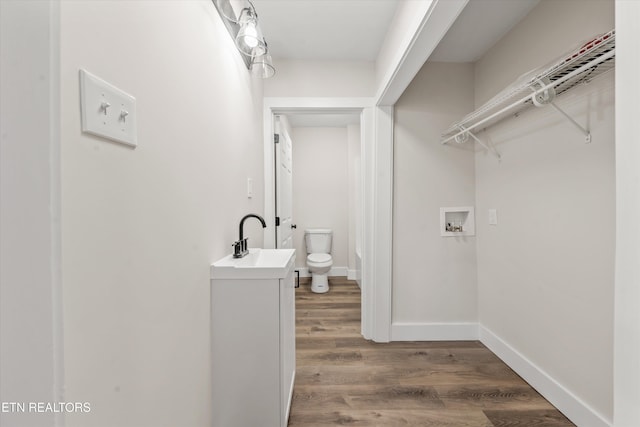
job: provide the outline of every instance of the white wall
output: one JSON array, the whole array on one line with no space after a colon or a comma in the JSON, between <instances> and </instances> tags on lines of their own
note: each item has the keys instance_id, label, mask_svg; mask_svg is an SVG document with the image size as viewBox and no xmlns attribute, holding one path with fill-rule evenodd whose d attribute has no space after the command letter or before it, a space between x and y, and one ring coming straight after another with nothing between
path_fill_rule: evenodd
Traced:
<instances>
[{"instance_id":1,"label":"white wall","mask_svg":"<svg viewBox=\"0 0 640 427\"><path fill-rule=\"evenodd\" d=\"M293 210L294 220L298 227L294 232L294 243L298 254L306 254L306 247L304 243L304 230L308 228L329 228L333 230L333 243L332 247L333 269L341 268L344 276L348 265L349 233L348 148L347 128L315 127L294 127L292 131L293 151ZM298 256L295 263L299 267L306 267L305 256Z\"/></svg>"},{"instance_id":2,"label":"white wall","mask_svg":"<svg viewBox=\"0 0 640 427\"><path fill-rule=\"evenodd\" d=\"M68 416L67 426L203 426L211 424L209 265L229 252L231 243L237 239L238 222L245 213L263 211L262 82L251 78L210 0L194 1L67 1L61 2L62 184L64 315L67 400L91 401L91 414ZM133 149L80 132L78 68L82 67L137 97L139 147ZM245 232L255 245L262 245L262 231L257 221L247 222ZM254 178L254 198L246 198L246 177Z\"/></svg>"},{"instance_id":3,"label":"white wall","mask_svg":"<svg viewBox=\"0 0 640 427\"><path fill-rule=\"evenodd\" d=\"M49 2L1 1L0 6L0 94L0 124L1 134L0 157L0 393L0 402L18 402L27 405L31 402L56 402L61 400L62 365L59 281L59 234L58 139L57 50L58 32L56 4ZM0 426L55 426L57 414L13 411L4 407L0 414Z\"/></svg>"},{"instance_id":4,"label":"white wall","mask_svg":"<svg viewBox=\"0 0 640 427\"><path fill-rule=\"evenodd\" d=\"M637 95L640 91L640 82L637 77L640 73L640 28L637 24L640 20L640 2L618 0L615 4L616 8L616 164L616 249L614 368L614 426L619 427L627 427L640 425L640 350L640 262L640 225L637 220L640 215L640 147L637 142Z\"/></svg>"},{"instance_id":5,"label":"white wall","mask_svg":"<svg viewBox=\"0 0 640 427\"><path fill-rule=\"evenodd\" d=\"M459 326L473 334L474 328L466 329L468 322L475 323L477 319L476 246L475 237L440 237L440 207L474 206L475 200L474 152L466 147L440 145L440 134L452 122L473 109L473 68L471 64L426 63L395 106L394 150L393 273L392 339L447 339L449 331L459 332ZM434 324L448 324L437 330L428 327ZM461 339L461 335L453 335L457 339Z\"/></svg>"},{"instance_id":6,"label":"white wall","mask_svg":"<svg viewBox=\"0 0 640 427\"><path fill-rule=\"evenodd\" d=\"M486 334L508 346L544 374L548 375L576 401L582 403L594 416L586 421L579 412L571 412L566 400L553 402L579 425L597 425L612 419L613 281L614 277L615 227L614 85L613 72L586 86L579 87L556 100L578 122L589 126L594 140L586 145L583 135L552 109L533 110L499 124L479 135L494 142L503 156L500 162L482 150L476 155L478 272L480 322ZM611 30L614 26L612 1L543 1L531 13L476 64L475 75L476 104L480 104L525 71L545 63L593 35ZM488 226L488 209L497 209L498 226Z\"/></svg>"},{"instance_id":7,"label":"white wall","mask_svg":"<svg viewBox=\"0 0 640 427\"><path fill-rule=\"evenodd\" d=\"M275 76L265 81L264 90L265 97L367 97L373 96L375 89L375 69L374 62L362 61L347 61L274 59L276 70Z\"/></svg>"}]
</instances>

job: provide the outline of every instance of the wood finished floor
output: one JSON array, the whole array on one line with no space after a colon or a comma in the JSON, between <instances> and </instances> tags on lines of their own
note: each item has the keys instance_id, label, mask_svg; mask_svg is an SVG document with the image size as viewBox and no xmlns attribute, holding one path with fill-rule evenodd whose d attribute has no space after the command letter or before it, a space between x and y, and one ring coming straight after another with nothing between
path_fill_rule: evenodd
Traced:
<instances>
[{"instance_id":1,"label":"wood finished floor","mask_svg":"<svg viewBox=\"0 0 640 427\"><path fill-rule=\"evenodd\" d=\"M382 344L364 340L360 334L360 292L355 282L336 277L330 279L330 292L326 294L311 294L308 280L301 279L301 286L296 292L296 320L297 368L289 427L330 426L381 426L524 427L557 427L574 425L499 359L479 342L398 342Z\"/></svg>"}]
</instances>

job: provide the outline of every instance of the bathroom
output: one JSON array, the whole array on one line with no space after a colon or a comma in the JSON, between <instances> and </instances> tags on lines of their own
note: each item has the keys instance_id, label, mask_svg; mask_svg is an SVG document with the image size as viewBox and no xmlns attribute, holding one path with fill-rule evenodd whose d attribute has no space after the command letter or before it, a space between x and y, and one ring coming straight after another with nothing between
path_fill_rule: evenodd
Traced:
<instances>
[{"instance_id":1,"label":"bathroom","mask_svg":"<svg viewBox=\"0 0 640 427\"><path fill-rule=\"evenodd\" d=\"M308 250L305 243L305 229L329 229L332 233L331 251L332 263L328 276L343 276L351 280L359 281L360 249L360 215L361 209L360 180L360 114L306 114L281 115L276 118L280 129L285 129L292 142L293 183L292 196L293 220L296 226L293 232L294 247L298 254L306 254ZM305 255L299 255L295 261L301 277L310 277Z\"/></svg>"},{"instance_id":2,"label":"bathroom","mask_svg":"<svg viewBox=\"0 0 640 427\"><path fill-rule=\"evenodd\" d=\"M392 73L369 60L288 59L277 62L277 74L270 82L252 79L214 8L208 1L66 1L17 2L2 0L2 99L3 105L2 200L2 243L11 244L12 252L2 251L2 391L19 390L16 400L91 402L91 413L50 414L43 425L92 426L205 426L210 424L210 381L209 266L230 252L239 221L248 211L268 215L264 157L264 99L322 98L383 99L381 85ZM465 159L421 168L413 154L442 148L416 144L423 136L414 131L427 109L439 121L440 97L434 105L420 104L421 95L444 96L428 82L430 73L437 73L460 96L447 115L461 114L474 104L472 84L456 87L452 76L487 77L476 96L486 98L501 89L481 71L461 66L425 68L398 103L394 116L403 126L377 129L377 135L397 134L400 169L382 155L386 146L376 146L376 153L362 151L363 199L363 259L375 264L375 275L363 268L382 296L392 294L380 281L393 276L392 325L379 322L388 333L415 335L442 320L468 333L479 320L473 311L479 306L491 311L485 321L502 326L520 311L518 326L537 341L517 340L519 353L536 356L552 382L558 377L615 427L638 426L637 363L640 351L637 302L639 198L637 188L639 154L634 145L640 63L627 52L640 50L637 2L613 0L619 49L616 68L615 186L597 189L616 194L615 220L620 226L604 244L615 247L615 282L600 290L604 307L586 284L584 291L562 287L532 287L530 294L513 294L514 288L483 279L478 288L460 286L469 270L460 271L461 258L444 258L442 248L457 242L438 238L429 246L415 236L434 226L434 212L418 202L453 187L470 189L461 200L449 200L447 206L459 206L480 194L476 221L489 233L486 210L498 209L498 227L507 224L515 230L505 245L529 252L529 265L548 261L544 245L522 247L518 232L529 239L557 219L554 210L563 199L544 200L539 193L520 192L498 177L517 169L504 151L501 163L489 156L464 157L464 147L445 147ZM137 96L139 145L133 149L81 133L78 70L84 68ZM583 328L590 317L575 317L563 324L588 351L576 354L572 346L544 335L565 318L562 305L545 304L538 312L526 313L532 299L539 303L544 293L607 320L595 333L606 339L589 344ZM511 257L493 240L477 252L478 277L504 279L521 266L522 259ZM522 43L556 33L565 26L572 36L560 37L564 48L584 38L576 28L581 24L565 11L566 24L547 16L531 17L529 30L516 34ZM496 206L495 187L507 195L531 196L537 211ZM395 213L394 232L378 233L378 224L390 210L371 203L393 193ZM578 362L566 370L538 353L547 346L560 346ZM459 280L441 288L435 300L427 291L435 272L460 272ZM560 166L552 171L559 175L568 154L549 148L531 154ZM539 15L554 5L572 5L575 12L600 1L542 0ZM246 226L251 246L262 247L266 240L257 221ZM593 362L604 393L580 382L592 374L585 361ZM571 252L550 273L566 274L563 265L583 262ZM15 129L28 135L25 143L8 145ZM541 59L545 55L532 47L522 59ZM374 251L367 243L371 223L378 243ZM2 420L26 420L27 415L1 413ZM554 228L557 237L568 231L573 239L582 230ZM376 158L378 187L369 188ZM7 104L17 111L6 128ZM562 222L580 224L582 211ZM484 178L477 189L466 185L480 175ZM396 40L413 41L413 34L398 33ZM394 243L392 260L376 251L391 251L391 235ZM5 69L5 55L12 55L14 67ZM390 170L397 173L392 188L387 188ZM568 142L574 135L570 123L564 131ZM247 179L253 180L253 195L247 196ZM517 143L532 150L530 140ZM439 301L452 309L443 313ZM389 63L402 61L388 54ZM348 260L344 267L358 269Z\"/></svg>"}]
</instances>

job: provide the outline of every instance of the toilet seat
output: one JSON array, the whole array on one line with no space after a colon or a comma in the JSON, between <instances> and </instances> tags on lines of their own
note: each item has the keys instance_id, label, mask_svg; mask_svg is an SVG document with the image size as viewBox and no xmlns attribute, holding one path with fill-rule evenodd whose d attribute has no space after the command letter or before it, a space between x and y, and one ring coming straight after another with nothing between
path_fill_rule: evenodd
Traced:
<instances>
[{"instance_id":1,"label":"toilet seat","mask_svg":"<svg viewBox=\"0 0 640 427\"><path fill-rule=\"evenodd\" d=\"M313 253L308 255L307 260L307 266L318 269L323 268L331 267L333 263L332 258L330 254L317 253Z\"/></svg>"},{"instance_id":2,"label":"toilet seat","mask_svg":"<svg viewBox=\"0 0 640 427\"><path fill-rule=\"evenodd\" d=\"M307 260L308 262L317 263L323 263L328 262L332 260L332 258L330 254L318 253L313 253L308 255Z\"/></svg>"}]
</instances>

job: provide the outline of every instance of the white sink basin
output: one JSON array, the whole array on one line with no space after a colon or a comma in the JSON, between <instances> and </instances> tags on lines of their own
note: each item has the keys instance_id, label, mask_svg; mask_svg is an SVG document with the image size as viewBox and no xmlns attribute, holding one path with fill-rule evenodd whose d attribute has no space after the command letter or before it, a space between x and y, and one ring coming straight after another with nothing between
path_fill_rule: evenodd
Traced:
<instances>
[{"instance_id":1,"label":"white sink basin","mask_svg":"<svg viewBox=\"0 0 640 427\"><path fill-rule=\"evenodd\" d=\"M242 258L234 258L231 254L215 262L211 267L211 279L257 279L284 278L293 266L295 259L295 249L257 249L249 248L249 254Z\"/></svg>"}]
</instances>

